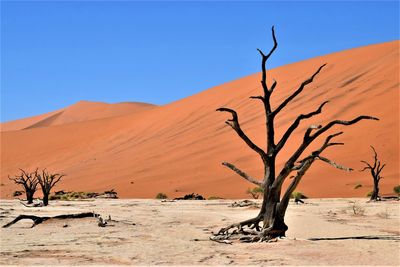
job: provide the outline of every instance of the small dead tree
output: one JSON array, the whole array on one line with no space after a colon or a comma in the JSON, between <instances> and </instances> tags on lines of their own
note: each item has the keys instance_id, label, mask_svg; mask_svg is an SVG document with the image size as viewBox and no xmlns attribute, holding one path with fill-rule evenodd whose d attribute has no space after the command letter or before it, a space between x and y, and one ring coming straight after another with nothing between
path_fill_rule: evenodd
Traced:
<instances>
[{"instance_id":1,"label":"small dead tree","mask_svg":"<svg viewBox=\"0 0 400 267\"><path fill-rule=\"evenodd\" d=\"M366 165L361 171L370 170L371 175L373 179L374 187L371 196L370 200L377 201L381 200L380 199L379 194L379 183L382 177L381 178L380 174L382 170L385 166L386 164L381 165L381 161L378 160L377 152L373 146L370 146L373 151L374 155L373 157L374 161L373 165L365 161L360 161Z\"/></svg>"},{"instance_id":2,"label":"small dead tree","mask_svg":"<svg viewBox=\"0 0 400 267\"><path fill-rule=\"evenodd\" d=\"M59 174L51 174L45 169L43 169L41 174L38 176L38 180L42 190L43 196L43 205L46 206L48 205L49 197L51 190L65 175Z\"/></svg>"},{"instance_id":3,"label":"small dead tree","mask_svg":"<svg viewBox=\"0 0 400 267\"><path fill-rule=\"evenodd\" d=\"M38 178L38 169L37 169L33 172L29 173L22 169L20 169L21 173L20 175L15 175L17 176L13 177L8 176L9 179L13 181L17 184L19 184L23 186L26 195L27 203L29 204L33 203L34 192L35 193L36 192L38 183L39 183Z\"/></svg>"},{"instance_id":4,"label":"small dead tree","mask_svg":"<svg viewBox=\"0 0 400 267\"><path fill-rule=\"evenodd\" d=\"M221 163L248 181L263 188L263 201L258 215L254 218L237 223L221 229L210 238L218 242L224 242L230 239L238 239L244 242L266 241L278 237L284 236L288 228L285 222L285 215L290 197L306 172L316 160L320 160L337 168L348 171L353 169L344 167L321 155L324 150L335 145L343 145L343 143L333 142L333 138L343 134L340 132L327 136L320 148L303 157L303 152L319 137L336 125L352 125L362 120L379 120L370 116L360 116L348 121L344 120L334 120L324 125L311 125L305 132L301 143L295 151L287 160L281 170L277 170L276 161L277 156L281 151L293 133L303 120L310 118L321 113L328 101L323 102L316 110L298 115L280 139L275 141L275 120L278 114L294 99L302 92L307 85L313 82L315 77L319 74L326 64L321 65L309 78L300 84L298 88L278 105L272 108L270 99L277 85L277 80L273 82L271 86L267 85L266 62L277 47L277 43L273 26L272 29L272 37L275 44L268 54L264 54L261 50L257 49L262 56L262 72L261 83L263 90L263 95L249 97L260 101L265 109L266 120L265 121L267 146L265 150L256 145L243 131L240 125L238 115L235 110L224 107L217 109L217 111L230 113L232 118L224 122L230 126L245 143L260 156L264 166L264 174L263 179L257 179L252 177L232 164L227 162ZM296 172L285 192L281 192L283 184L292 172Z\"/></svg>"}]
</instances>

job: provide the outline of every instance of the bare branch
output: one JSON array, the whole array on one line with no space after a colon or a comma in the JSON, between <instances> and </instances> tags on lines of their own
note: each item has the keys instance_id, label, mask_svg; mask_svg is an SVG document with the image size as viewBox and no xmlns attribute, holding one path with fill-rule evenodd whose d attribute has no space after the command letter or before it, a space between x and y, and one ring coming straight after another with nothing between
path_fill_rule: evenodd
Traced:
<instances>
[{"instance_id":1,"label":"bare branch","mask_svg":"<svg viewBox=\"0 0 400 267\"><path fill-rule=\"evenodd\" d=\"M312 83L316 75L318 75L322 69L326 64L322 64L318 69L310 78L304 81L296 91L282 102L273 112L274 116L280 112L286 105L298 95L302 92L306 85Z\"/></svg>"},{"instance_id":2,"label":"bare branch","mask_svg":"<svg viewBox=\"0 0 400 267\"><path fill-rule=\"evenodd\" d=\"M374 157L374 165L373 167L375 170L378 159L377 158L377 153L374 147L371 145L370 147L372 148L374 155L373 159Z\"/></svg>"},{"instance_id":3,"label":"bare branch","mask_svg":"<svg viewBox=\"0 0 400 267\"><path fill-rule=\"evenodd\" d=\"M350 121L336 120L330 122L315 133L312 137L314 139L320 135L328 130L335 125L346 125L344 126L352 125L362 120L375 120L379 121L379 119L375 117L370 116L362 115Z\"/></svg>"},{"instance_id":4,"label":"bare branch","mask_svg":"<svg viewBox=\"0 0 400 267\"><path fill-rule=\"evenodd\" d=\"M266 63L269 57L270 57L277 47L277 41L275 35L274 27L272 27L272 35L274 43L274 44L272 48L268 54L266 55L259 49L257 49L262 57L262 79L261 83L264 91L265 96L271 95L268 89L266 78Z\"/></svg>"},{"instance_id":5,"label":"bare branch","mask_svg":"<svg viewBox=\"0 0 400 267\"><path fill-rule=\"evenodd\" d=\"M383 164L380 168L377 169L377 175L379 176L382 170L386 165L387 164Z\"/></svg>"},{"instance_id":6,"label":"bare branch","mask_svg":"<svg viewBox=\"0 0 400 267\"><path fill-rule=\"evenodd\" d=\"M274 80L272 85L271 86L270 90L269 88L270 94L272 94L277 84L277 82L278 81Z\"/></svg>"},{"instance_id":7,"label":"bare branch","mask_svg":"<svg viewBox=\"0 0 400 267\"><path fill-rule=\"evenodd\" d=\"M326 158L320 156L320 155L327 147L337 145L343 145L343 143L331 142L330 142L333 138L342 134L343 134L343 132L339 132L334 134L327 136L324 142L321 147L317 150L313 151L310 155L297 162L300 164L293 167L292 166L292 170L297 170L301 169L303 164L311 159L313 160L318 159L326 162L336 167L335 165L337 165L339 169L341 169L339 164L337 164L330 160ZM351 168L343 167L343 170L347 170Z\"/></svg>"},{"instance_id":8,"label":"bare branch","mask_svg":"<svg viewBox=\"0 0 400 267\"><path fill-rule=\"evenodd\" d=\"M373 168L369 163L365 161L360 161L363 163L367 165L368 166L366 166L361 170L360 171L360 172L364 171L368 169L371 169L372 171Z\"/></svg>"},{"instance_id":9,"label":"bare branch","mask_svg":"<svg viewBox=\"0 0 400 267\"><path fill-rule=\"evenodd\" d=\"M328 146L340 145L344 145L344 143L342 142L332 142L334 143L329 143Z\"/></svg>"},{"instance_id":10,"label":"bare branch","mask_svg":"<svg viewBox=\"0 0 400 267\"><path fill-rule=\"evenodd\" d=\"M315 159L318 159L329 164L338 169L350 172L351 171L355 170L354 169L346 167L335 162L331 160L321 156L319 156Z\"/></svg>"},{"instance_id":11,"label":"bare branch","mask_svg":"<svg viewBox=\"0 0 400 267\"><path fill-rule=\"evenodd\" d=\"M265 98L262 96L252 96L248 98L253 99L259 99L264 102Z\"/></svg>"},{"instance_id":12,"label":"bare branch","mask_svg":"<svg viewBox=\"0 0 400 267\"><path fill-rule=\"evenodd\" d=\"M247 174L236 167L232 164L227 162L224 162L221 164L229 168L235 172L248 181L259 186L262 186L263 184L262 182L255 179L251 177Z\"/></svg>"},{"instance_id":13,"label":"bare branch","mask_svg":"<svg viewBox=\"0 0 400 267\"><path fill-rule=\"evenodd\" d=\"M305 140L309 138L312 131L317 129L321 129L322 127L322 125L310 125L306 131L304 135L304 140Z\"/></svg>"},{"instance_id":14,"label":"bare branch","mask_svg":"<svg viewBox=\"0 0 400 267\"><path fill-rule=\"evenodd\" d=\"M310 118L311 117L321 113L322 111L323 106L329 102L330 101L325 101L320 105L318 109L312 112L305 114L303 114L299 115L289 128L287 130L280 140L276 146L276 153L278 153L283 147L293 132L299 125L301 121L301 120ZM312 127L311 131L313 129Z\"/></svg>"},{"instance_id":15,"label":"bare branch","mask_svg":"<svg viewBox=\"0 0 400 267\"><path fill-rule=\"evenodd\" d=\"M328 130L332 127L337 124L348 126L356 123L364 119L377 120L379 119L370 116L366 116L362 115L350 121L346 121L338 120L332 121L323 127L319 126L311 127L306 131L302 144L299 147L292 155L286 163L280 172L277 179L274 183L274 186L280 187L283 183L286 178L290 173L295 163L307 147L320 135ZM330 141L333 137L337 136L342 133L339 133L328 136L323 146L324 147L321 151L327 147ZM311 131L316 128L319 129L313 134L311 134Z\"/></svg>"},{"instance_id":16,"label":"bare branch","mask_svg":"<svg viewBox=\"0 0 400 267\"><path fill-rule=\"evenodd\" d=\"M338 143L330 142L332 139L338 136L343 134L343 132L340 132L327 136L323 145L319 150L320 153L326 148L329 146L338 145L342 145L345 143Z\"/></svg>"},{"instance_id":17,"label":"bare branch","mask_svg":"<svg viewBox=\"0 0 400 267\"><path fill-rule=\"evenodd\" d=\"M294 162L290 162L295 159L294 158L298 159L301 154L314 139L310 141L309 139L304 139L303 143L299 148L286 163L284 167L281 171L276 181L274 182L273 187L280 187L291 172L295 170L302 174L304 169L308 170L308 169L316 159L320 159L326 162L339 169L343 168L344 171L351 168L344 167L338 164L325 158L319 158L321 153L328 147L335 145L340 145L343 143L333 143L329 142L334 138L344 133L343 132L339 132L334 134L327 136L324 142L321 147L317 150L313 151L310 155L299 161L299 165L294 165Z\"/></svg>"},{"instance_id":18,"label":"bare branch","mask_svg":"<svg viewBox=\"0 0 400 267\"><path fill-rule=\"evenodd\" d=\"M226 121L226 123L232 127L241 138L248 146L259 154L263 161L264 163L266 160L266 153L259 147L252 142L242 130L239 123L238 118L237 112L233 110L228 108L220 108L215 111L227 112L231 113L232 117L232 119Z\"/></svg>"},{"instance_id":19,"label":"bare branch","mask_svg":"<svg viewBox=\"0 0 400 267\"><path fill-rule=\"evenodd\" d=\"M53 187L60 181L62 177L65 177L65 175L59 174L55 174L51 175L51 182L50 186ZM58 175L58 179L57 177Z\"/></svg>"},{"instance_id":20,"label":"bare branch","mask_svg":"<svg viewBox=\"0 0 400 267\"><path fill-rule=\"evenodd\" d=\"M310 168L314 161L318 159L327 163L338 169L348 171L352 171L353 169L341 165L331 160L321 156L320 155L326 148L330 146L335 143L329 143L333 138L342 134L344 132L339 132L334 134L333 134L326 137L325 141L321 147L317 150L312 152L309 156L299 161L299 165L295 166L290 170L288 174L293 170L297 170L297 173L287 189L281 201L281 205L279 211L280 213L284 213L288 205L289 199L291 195L294 191L304 175L309 168ZM274 184L274 186L282 186L284 179L289 175L287 175L282 178L277 180L278 184Z\"/></svg>"}]
</instances>

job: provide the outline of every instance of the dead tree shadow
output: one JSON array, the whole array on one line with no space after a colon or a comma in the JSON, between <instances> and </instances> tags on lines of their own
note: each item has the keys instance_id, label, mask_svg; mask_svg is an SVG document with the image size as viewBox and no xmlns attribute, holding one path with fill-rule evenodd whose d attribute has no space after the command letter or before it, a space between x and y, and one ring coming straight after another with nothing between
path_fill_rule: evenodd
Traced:
<instances>
[{"instance_id":1,"label":"dead tree shadow","mask_svg":"<svg viewBox=\"0 0 400 267\"><path fill-rule=\"evenodd\" d=\"M396 235L383 235L379 236L357 236L339 237L330 237L314 238L310 238L307 240L314 241L335 240L344 240L353 239L372 240L395 240L400 241L400 236Z\"/></svg>"}]
</instances>

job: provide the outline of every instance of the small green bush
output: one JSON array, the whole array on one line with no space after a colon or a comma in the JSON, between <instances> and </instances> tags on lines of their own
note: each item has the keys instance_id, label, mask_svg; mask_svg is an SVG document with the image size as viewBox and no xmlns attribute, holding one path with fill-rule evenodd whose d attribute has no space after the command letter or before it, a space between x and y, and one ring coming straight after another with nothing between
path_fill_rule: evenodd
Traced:
<instances>
[{"instance_id":1,"label":"small green bush","mask_svg":"<svg viewBox=\"0 0 400 267\"><path fill-rule=\"evenodd\" d=\"M159 192L156 196L156 199L167 199L168 198L166 194L160 192L160 194Z\"/></svg>"},{"instance_id":2,"label":"small green bush","mask_svg":"<svg viewBox=\"0 0 400 267\"><path fill-rule=\"evenodd\" d=\"M393 190L394 192L400 196L400 185L398 185L394 187Z\"/></svg>"},{"instance_id":3,"label":"small green bush","mask_svg":"<svg viewBox=\"0 0 400 267\"><path fill-rule=\"evenodd\" d=\"M209 196L207 200L216 200L223 199L223 198L216 196L210 196L210 198Z\"/></svg>"},{"instance_id":4,"label":"small green bush","mask_svg":"<svg viewBox=\"0 0 400 267\"><path fill-rule=\"evenodd\" d=\"M355 189L361 188L362 186L362 184L356 184L354 188Z\"/></svg>"},{"instance_id":5,"label":"small green bush","mask_svg":"<svg viewBox=\"0 0 400 267\"><path fill-rule=\"evenodd\" d=\"M367 193L367 197L371 197L373 192L374 191L371 191Z\"/></svg>"},{"instance_id":6,"label":"small green bush","mask_svg":"<svg viewBox=\"0 0 400 267\"><path fill-rule=\"evenodd\" d=\"M254 200L255 199L258 199L260 195L264 192L262 187L258 187L260 186L256 187L255 187L251 189L249 187L246 192L246 193L252 196Z\"/></svg>"},{"instance_id":7,"label":"small green bush","mask_svg":"<svg viewBox=\"0 0 400 267\"><path fill-rule=\"evenodd\" d=\"M300 192L294 192L291 194L291 198L300 199L307 199L308 197L302 193Z\"/></svg>"}]
</instances>

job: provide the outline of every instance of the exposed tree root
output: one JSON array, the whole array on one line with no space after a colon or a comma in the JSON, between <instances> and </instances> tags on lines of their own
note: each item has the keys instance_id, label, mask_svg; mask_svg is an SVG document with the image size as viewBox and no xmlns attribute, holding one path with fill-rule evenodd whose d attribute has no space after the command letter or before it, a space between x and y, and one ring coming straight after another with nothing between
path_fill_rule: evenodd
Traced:
<instances>
[{"instance_id":1,"label":"exposed tree root","mask_svg":"<svg viewBox=\"0 0 400 267\"><path fill-rule=\"evenodd\" d=\"M259 242L273 242L277 241L276 236L284 236L284 231L279 231L269 228L262 229L259 225L264 216L260 215L256 217L236 224L233 224L229 226L221 229L210 237L210 240L221 243L226 243L232 240L237 240L242 243Z\"/></svg>"},{"instance_id":2,"label":"exposed tree root","mask_svg":"<svg viewBox=\"0 0 400 267\"><path fill-rule=\"evenodd\" d=\"M3 228L6 228L16 223L21 220L25 219L29 219L33 221L33 225L30 227L32 228L39 224L43 223L45 221L52 219L70 219L83 218L92 217L97 218L101 218L100 215L93 212L84 212L86 213L71 214L67 214L59 215L51 217L45 216L42 217L33 215L20 215L18 216L12 221L3 226Z\"/></svg>"}]
</instances>

